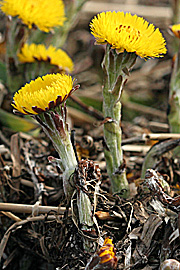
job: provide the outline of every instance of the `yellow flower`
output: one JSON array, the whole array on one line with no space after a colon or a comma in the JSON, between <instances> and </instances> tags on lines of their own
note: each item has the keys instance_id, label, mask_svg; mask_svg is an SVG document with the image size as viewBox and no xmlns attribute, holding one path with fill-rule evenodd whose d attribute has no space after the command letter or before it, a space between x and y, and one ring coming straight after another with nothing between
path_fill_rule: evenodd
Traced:
<instances>
[{"instance_id":1,"label":"yellow flower","mask_svg":"<svg viewBox=\"0 0 180 270\"><path fill-rule=\"evenodd\" d=\"M73 90L77 90L78 86L73 87L73 81L71 76L57 73L58 74L49 74L43 77L39 77L35 80L33 80L29 83L28 83L23 87L15 93L13 100L12 105L16 110L23 114L38 114L49 110L54 108L59 105L66 100Z\"/></svg>"},{"instance_id":2,"label":"yellow flower","mask_svg":"<svg viewBox=\"0 0 180 270\"><path fill-rule=\"evenodd\" d=\"M176 24L174 25L173 25L169 27L170 29L176 37L180 39L180 24Z\"/></svg>"},{"instance_id":3,"label":"yellow flower","mask_svg":"<svg viewBox=\"0 0 180 270\"><path fill-rule=\"evenodd\" d=\"M166 53L165 41L161 33L158 28L155 29L154 25L149 23L142 18L135 15L131 15L130 13L118 12L113 12L109 11L107 12L103 12L94 17L94 18L90 24L91 32L94 36L97 44L111 44L112 49L116 49L117 52L122 52L126 50L128 52L134 52L139 56L143 58L149 58L160 57Z\"/></svg>"},{"instance_id":4,"label":"yellow flower","mask_svg":"<svg viewBox=\"0 0 180 270\"><path fill-rule=\"evenodd\" d=\"M48 32L54 27L58 26L62 26L65 20L65 17L64 4L62 0L50 0L52 1L46 0L2 0L0 1L1 9L6 15L14 16L12 17L17 16L25 24L30 28L34 25L36 25L41 31Z\"/></svg>"},{"instance_id":5,"label":"yellow flower","mask_svg":"<svg viewBox=\"0 0 180 270\"><path fill-rule=\"evenodd\" d=\"M101 259L100 264L105 264L109 263L110 265L115 266L117 263L117 259L115 255L116 252L115 251L114 244L113 244L111 239L107 237L104 241L104 243L102 247L100 249L98 253L98 254Z\"/></svg>"},{"instance_id":6,"label":"yellow flower","mask_svg":"<svg viewBox=\"0 0 180 270\"><path fill-rule=\"evenodd\" d=\"M59 69L63 71L72 72L73 68L73 63L71 59L63 50L59 49L57 49L51 45L47 48L42 44L38 44L38 45L33 43L33 44L30 45L26 44L25 43L21 50L21 51L18 55L19 61L23 63L30 63L38 61L46 61L50 62L50 64L58 66Z\"/></svg>"}]
</instances>

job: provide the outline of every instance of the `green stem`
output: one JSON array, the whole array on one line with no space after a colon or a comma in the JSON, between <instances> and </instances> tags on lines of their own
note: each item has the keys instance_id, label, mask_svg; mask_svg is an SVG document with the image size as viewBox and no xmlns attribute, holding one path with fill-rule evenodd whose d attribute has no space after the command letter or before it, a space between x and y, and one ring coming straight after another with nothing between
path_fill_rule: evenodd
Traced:
<instances>
[{"instance_id":1,"label":"green stem","mask_svg":"<svg viewBox=\"0 0 180 270\"><path fill-rule=\"evenodd\" d=\"M51 42L55 47L60 48L64 45L67 39L69 32L71 29L71 28L75 26L78 16L79 13L83 6L87 0L78 0L76 1L72 1L67 5L66 9L66 13L67 19L62 27L55 29L55 33L52 37Z\"/></svg>"},{"instance_id":2,"label":"green stem","mask_svg":"<svg viewBox=\"0 0 180 270\"><path fill-rule=\"evenodd\" d=\"M179 52L177 53L171 77L169 95L169 111L168 118L170 126L170 131L173 133L180 133L180 45L179 47Z\"/></svg>"},{"instance_id":3,"label":"green stem","mask_svg":"<svg viewBox=\"0 0 180 270\"><path fill-rule=\"evenodd\" d=\"M88 175L88 171L84 172L85 169L90 167L86 163L78 167L78 165L72 144L67 123L66 122L66 108L62 106L60 107L56 107L56 110L43 113L35 116L36 120L40 123L43 129L46 134L50 139L59 155L60 159L56 159L51 157L50 161L55 163L59 166L63 173L63 186L67 201L71 201L73 204L73 199L71 200L75 187L76 186L72 185L74 181L79 183L80 187L77 191L77 202L78 218L77 223L80 227L83 232L95 232L93 216L92 211L93 207L92 206L91 201L88 195L88 189L86 181L86 172ZM94 245L92 242L85 238L84 239L84 248L88 251L90 251ZM97 184L96 191L98 191L99 181ZM83 179L83 184L81 183L81 179ZM72 183L71 176L73 176L72 180L74 180ZM94 174L93 176L93 182L94 180Z\"/></svg>"},{"instance_id":4,"label":"green stem","mask_svg":"<svg viewBox=\"0 0 180 270\"><path fill-rule=\"evenodd\" d=\"M169 93L169 108L168 119L170 130L170 132L175 133L180 133L180 44L178 50L178 51L175 57L175 59L173 68L171 76L170 86ZM173 152L173 156L176 158L180 158L180 147L176 147Z\"/></svg>"},{"instance_id":5,"label":"green stem","mask_svg":"<svg viewBox=\"0 0 180 270\"><path fill-rule=\"evenodd\" d=\"M60 159L58 163L59 166L63 173L63 184L64 192L68 200L69 199L70 199L74 189L71 184L70 182L70 178L71 176L74 172L77 166L77 162L73 147L71 141L70 135L66 122L60 114L58 114L60 118L62 121L62 125L59 130L58 130L54 120L51 114L49 113L41 113L43 114L39 114L39 118L40 118L42 122L39 121L43 129L46 134L50 139L54 145L55 149L59 155Z\"/></svg>"},{"instance_id":6,"label":"green stem","mask_svg":"<svg viewBox=\"0 0 180 270\"><path fill-rule=\"evenodd\" d=\"M104 135L107 148L104 150L107 167L107 171L109 175L111 181L112 187L112 191L117 193L117 192L122 194L122 196L127 197L129 192L129 188L123 159L123 154L121 145L122 133L120 125L121 117L121 106L120 99L124 83L129 70L135 62L136 58L136 54L124 52L125 53L118 54L107 45L107 49L105 55L103 63L104 78L103 99L103 110L105 119L104 130Z\"/></svg>"},{"instance_id":7,"label":"green stem","mask_svg":"<svg viewBox=\"0 0 180 270\"><path fill-rule=\"evenodd\" d=\"M6 51L6 55L5 62L6 60L7 80L7 85L10 91L13 92L19 89L24 83L24 74L20 71L17 57L17 53L20 48L22 44L27 38L29 34L27 27L23 26L22 25L19 21L18 18L12 18L12 20L7 22L7 40Z\"/></svg>"}]
</instances>

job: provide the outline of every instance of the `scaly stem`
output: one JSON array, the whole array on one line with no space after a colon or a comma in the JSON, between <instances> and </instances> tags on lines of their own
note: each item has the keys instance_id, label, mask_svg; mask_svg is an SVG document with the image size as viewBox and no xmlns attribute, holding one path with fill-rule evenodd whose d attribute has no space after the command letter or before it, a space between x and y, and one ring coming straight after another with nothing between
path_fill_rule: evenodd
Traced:
<instances>
[{"instance_id":1,"label":"scaly stem","mask_svg":"<svg viewBox=\"0 0 180 270\"><path fill-rule=\"evenodd\" d=\"M36 119L41 125L43 129L46 134L50 139L59 155L60 158L57 163L58 167L59 166L63 173L63 186L65 195L68 200L70 199L74 189L71 184L70 182L70 178L73 174L77 166L77 162L73 147L71 141L70 135L67 123L66 122L66 115L65 108L61 107L61 111L60 112L60 108L56 108L57 112L56 113L52 112L42 113L35 117Z\"/></svg>"},{"instance_id":2,"label":"scaly stem","mask_svg":"<svg viewBox=\"0 0 180 270\"><path fill-rule=\"evenodd\" d=\"M6 51L6 55L5 62L6 60L7 80L7 85L11 93L19 89L24 83L24 75L19 69L19 65L17 57L17 53L21 46L26 40L29 34L28 29L19 22L18 18L12 18L12 20L8 20L7 23L7 38Z\"/></svg>"},{"instance_id":3,"label":"scaly stem","mask_svg":"<svg viewBox=\"0 0 180 270\"><path fill-rule=\"evenodd\" d=\"M175 133L180 133L180 44L179 46L179 50L175 57L175 59L171 77L169 93L169 108L168 119L170 130L170 132ZM180 158L180 146L178 146L178 147L174 149L173 154L174 157L179 158Z\"/></svg>"},{"instance_id":4,"label":"scaly stem","mask_svg":"<svg viewBox=\"0 0 180 270\"><path fill-rule=\"evenodd\" d=\"M69 203L70 199L73 207L73 201L72 196L75 188L77 188L77 192L73 194L77 194L77 201L78 219L74 222L79 225L81 229L84 233L88 232L94 234L95 230L94 226L93 213L92 214L93 207L90 199L88 195L88 191L87 182L90 176L93 175L93 183L97 179L96 191L99 186L100 182L100 175L99 168L90 161L77 161L73 146L71 140L68 125L66 121L66 105L59 107L57 107L51 111L44 112L34 116L36 120L40 123L45 133L49 138L52 142L56 150L59 155L60 159L49 157L49 161L54 163L60 168L63 173L63 187L66 198ZM84 239L84 248L89 251L94 247L94 243L85 238ZM87 170L90 168L90 171Z\"/></svg>"},{"instance_id":5,"label":"scaly stem","mask_svg":"<svg viewBox=\"0 0 180 270\"><path fill-rule=\"evenodd\" d=\"M129 188L128 183L126 176L125 165L123 159L123 154L121 145L121 141L122 133L120 125L121 117L121 106L120 99L124 83L130 69L135 62L136 58L136 53L129 53L125 52L118 54L107 45L106 51L103 63L104 78L103 99L103 110L105 119L104 128L104 134L106 145L105 153L105 157L107 165L107 171L109 175L111 181L112 187L112 191L117 193L117 192L122 194L122 196L127 197L129 192Z\"/></svg>"}]
</instances>

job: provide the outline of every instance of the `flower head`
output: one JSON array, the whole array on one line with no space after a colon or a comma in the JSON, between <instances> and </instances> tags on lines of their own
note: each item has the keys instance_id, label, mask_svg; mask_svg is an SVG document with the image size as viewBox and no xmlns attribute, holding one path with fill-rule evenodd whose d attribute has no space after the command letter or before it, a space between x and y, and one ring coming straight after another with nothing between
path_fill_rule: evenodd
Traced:
<instances>
[{"instance_id":1,"label":"flower head","mask_svg":"<svg viewBox=\"0 0 180 270\"><path fill-rule=\"evenodd\" d=\"M18 111L23 114L33 114L35 115L49 110L54 108L59 105L67 99L70 94L78 88L78 86L73 87L73 81L71 76L63 74L49 74L45 76L39 77L35 80L33 80L29 83L28 83L17 92L15 94L13 99L12 106Z\"/></svg>"},{"instance_id":2,"label":"flower head","mask_svg":"<svg viewBox=\"0 0 180 270\"><path fill-rule=\"evenodd\" d=\"M85 270L106 269L112 270L117 268L117 262L116 251L113 244L111 239L108 236L104 241L104 243L100 250L91 256L90 260L89 261L86 266Z\"/></svg>"},{"instance_id":3,"label":"flower head","mask_svg":"<svg viewBox=\"0 0 180 270\"><path fill-rule=\"evenodd\" d=\"M62 0L50 0L52 1L44 0L15 0L17 1L11 0L2 0L0 1L1 9L6 15L14 16L12 17L17 16L25 24L30 28L34 25L36 25L40 30L45 32L49 32L53 27L62 26L65 20L64 4Z\"/></svg>"},{"instance_id":4,"label":"flower head","mask_svg":"<svg viewBox=\"0 0 180 270\"><path fill-rule=\"evenodd\" d=\"M116 265L117 259L115 255L115 249L111 239L107 237L104 241L104 243L102 247L100 249L98 253L99 257L101 258L100 263L101 264L110 264L110 265L112 264L113 266Z\"/></svg>"},{"instance_id":5,"label":"flower head","mask_svg":"<svg viewBox=\"0 0 180 270\"><path fill-rule=\"evenodd\" d=\"M141 17L139 17L136 15L131 15L130 13L118 12L113 12L109 11L107 12L103 12L94 17L94 18L90 24L91 32L94 36L97 44L111 44L112 49L116 49L117 52L122 52L126 50L128 52L134 52L139 56L143 58L149 58L160 57L166 53L165 41L161 33L158 28L155 29L154 25L150 24Z\"/></svg>"},{"instance_id":6,"label":"flower head","mask_svg":"<svg viewBox=\"0 0 180 270\"><path fill-rule=\"evenodd\" d=\"M59 69L63 71L72 72L73 68L73 63L71 59L66 53L66 52L60 49L56 49L55 47L51 45L47 48L42 44L35 44L33 43L29 45L25 43L23 47L22 46L20 53L18 53L18 57L20 62L25 63L30 63L38 61L47 61L52 65L57 65Z\"/></svg>"},{"instance_id":7,"label":"flower head","mask_svg":"<svg viewBox=\"0 0 180 270\"><path fill-rule=\"evenodd\" d=\"M173 25L169 27L172 32L176 37L180 39L180 24L176 24L174 25Z\"/></svg>"}]
</instances>

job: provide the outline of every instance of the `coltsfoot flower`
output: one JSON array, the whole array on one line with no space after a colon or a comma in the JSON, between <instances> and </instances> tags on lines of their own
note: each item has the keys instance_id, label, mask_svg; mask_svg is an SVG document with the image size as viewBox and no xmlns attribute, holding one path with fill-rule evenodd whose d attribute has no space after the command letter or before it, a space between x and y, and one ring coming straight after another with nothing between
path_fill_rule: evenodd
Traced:
<instances>
[{"instance_id":1,"label":"coltsfoot flower","mask_svg":"<svg viewBox=\"0 0 180 270\"><path fill-rule=\"evenodd\" d=\"M113 242L112 244L112 239L111 239L107 237L104 242L103 246L101 247L99 252L98 253L98 254L101 259L100 264L106 264L112 267L113 269L117 264L117 259L115 255L115 250Z\"/></svg>"},{"instance_id":2,"label":"coltsfoot flower","mask_svg":"<svg viewBox=\"0 0 180 270\"><path fill-rule=\"evenodd\" d=\"M117 261L116 252L113 244L111 239L108 237L104 240L104 244L103 245L98 252L91 257L90 260L86 266L85 270L98 270L109 269L109 270L118 268L117 267Z\"/></svg>"},{"instance_id":3,"label":"coltsfoot flower","mask_svg":"<svg viewBox=\"0 0 180 270\"><path fill-rule=\"evenodd\" d=\"M64 4L62 0L50 0L52 1L44 0L15 0L17 1L11 0L2 0L1 2L0 0L1 10L7 15L9 15L13 17L17 16L25 24L31 29L34 25L38 27L41 31L48 32L54 27L61 26L62 26L66 18L65 17Z\"/></svg>"},{"instance_id":4,"label":"coltsfoot flower","mask_svg":"<svg viewBox=\"0 0 180 270\"><path fill-rule=\"evenodd\" d=\"M165 45L166 43L161 33L157 27L156 30L154 25L149 23L143 18L136 15L132 15L129 13L110 11L106 12L103 12L94 17L94 18L90 24L91 32L94 36L96 40L96 44L110 44L113 49L120 53L125 51L129 52L133 52L142 58L151 58L160 57L167 52Z\"/></svg>"},{"instance_id":5,"label":"coltsfoot flower","mask_svg":"<svg viewBox=\"0 0 180 270\"><path fill-rule=\"evenodd\" d=\"M66 52L61 49L56 49L54 46L50 45L47 49L44 44L33 44L35 43L30 44L30 45L26 43L21 49L21 50L18 54L19 61L23 63L30 63L38 61L46 61L50 63L52 65L58 66L58 68L62 71L68 72L68 73L72 72L73 68L73 62Z\"/></svg>"},{"instance_id":6,"label":"coltsfoot flower","mask_svg":"<svg viewBox=\"0 0 180 270\"><path fill-rule=\"evenodd\" d=\"M29 83L22 87L19 91L15 93L13 100L12 105L16 110L23 114L35 115L52 109L64 102L72 92L76 90L79 86L78 85L73 87L73 80L71 76L57 73L58 74L49 74L43 77L39 77L35 80L33 80Z\"/></svg>"},{"instance_id":7,"label":"coltsfoot flower","mask_svg":"<svg viewBox=\"0 0 180 270\"><path fill-rule=\"evenodd\" d=\"M172 32L176 37L180 39L180 24L176 24L174 25L173 25L169 27Z\"/></svg>"}]
</instances>

